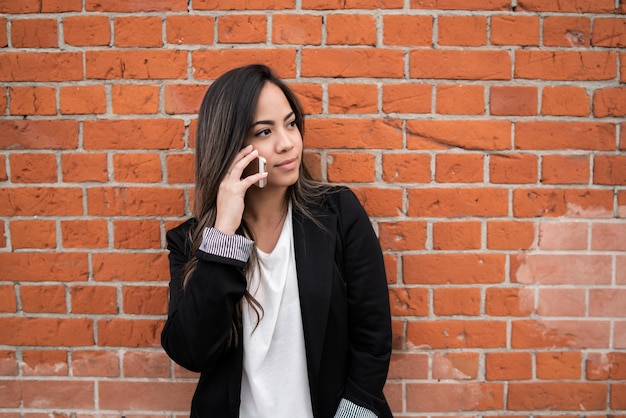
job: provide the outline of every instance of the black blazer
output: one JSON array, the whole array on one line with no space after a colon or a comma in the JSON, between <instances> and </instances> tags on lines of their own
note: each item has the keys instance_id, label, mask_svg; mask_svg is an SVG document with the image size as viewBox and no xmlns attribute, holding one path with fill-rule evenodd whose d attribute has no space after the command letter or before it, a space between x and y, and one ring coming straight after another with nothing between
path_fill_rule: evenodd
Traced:
<instances>
[{"instance_id":1,"label":"black blazer","mask_svg":"<svg viewBox=\"0 0 626 418\"><path fill-rule=\"evenodd\" d=\"M314 416L318 418L333 418L342 397L373 411L381 418L393 417L383 394L391 352L391 325L388 292L381 249L368 217L355 195L348 188L336 188L311 209L322 228L293 208L293 228L295 252L306 352L309 384ZM189 231L197 222L192 219L167 233L171 275L169 313L162 334L162 345L170 357L183 367L201 374L192 402L191 415L199 417L238 417L239 412L242 370L242 328L238 327L239 345L228 349L227 340L235 307L246 290L245 265L238 261L197 252L199 263L184 292L182 288L182 268L192 255Z\"/></svg>"}]
</instances>

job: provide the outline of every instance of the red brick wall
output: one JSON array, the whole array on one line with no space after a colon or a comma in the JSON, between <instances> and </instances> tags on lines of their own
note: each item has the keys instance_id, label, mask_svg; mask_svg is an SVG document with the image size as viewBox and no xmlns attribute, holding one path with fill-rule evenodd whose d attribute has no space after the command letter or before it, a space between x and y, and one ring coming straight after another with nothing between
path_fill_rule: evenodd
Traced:
<instances>
[{"instance_id":1,"label":"red brick wall","mask_svg":"<svg viewBox=\"0 0 626 418\"><path fill-rule=\"evenodd\" d=\"M197 377L172 364L159 347L159 334L166 312L168 274L164 232L190 215L195 112L210 81L229 68L256 61L271 64L299 93L309 114L306 137L307 163L318 178L353 186L369 211L385 253L394 323L394 352L386 392L397 417L557 417L626 415L626 114L626 5L620 0L157 0L0 0L0 400L1 418L125 416L130 417L184 417Z\"/></svg>"}]
</instances>

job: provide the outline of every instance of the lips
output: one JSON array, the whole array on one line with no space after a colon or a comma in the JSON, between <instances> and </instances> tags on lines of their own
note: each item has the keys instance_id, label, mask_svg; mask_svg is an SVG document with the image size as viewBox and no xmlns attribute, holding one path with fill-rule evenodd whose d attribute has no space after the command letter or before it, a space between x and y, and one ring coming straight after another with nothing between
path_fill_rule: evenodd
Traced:
<instances>
[{"instance_id":1,"label":"lips","mask_svg":"<svg viewBox=\"0 0 626 418\"><path fill-rule=\"evenodd\" d=\"M297 162L297 158L290 158L292 159L285 160L275 165L275 167L279 168L283 167L284 168L289 168Z\"/></svg>"}]
</instances>

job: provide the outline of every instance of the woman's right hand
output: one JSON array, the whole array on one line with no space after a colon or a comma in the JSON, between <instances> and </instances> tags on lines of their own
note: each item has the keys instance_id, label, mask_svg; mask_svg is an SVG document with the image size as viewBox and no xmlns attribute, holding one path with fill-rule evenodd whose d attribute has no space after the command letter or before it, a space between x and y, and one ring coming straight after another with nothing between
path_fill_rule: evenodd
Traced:
<instances>
[{"instance_id":1,"label":"woman's right hand","mask_svg":"<svg viewBox=\"0 0 626 418\"><path fill-rule=\"evenodd\" d=\"M243 172L254 159L258 157L258 151L253 149L252 145L248 145L239 151L227 173L222 180L218 189L216 222L214 228L228 235L233 235L240 226L245 205L244 200L246 192L251 186L267 176L267 173L256 173L243 178Z\"/></svg>"}]
</instances>

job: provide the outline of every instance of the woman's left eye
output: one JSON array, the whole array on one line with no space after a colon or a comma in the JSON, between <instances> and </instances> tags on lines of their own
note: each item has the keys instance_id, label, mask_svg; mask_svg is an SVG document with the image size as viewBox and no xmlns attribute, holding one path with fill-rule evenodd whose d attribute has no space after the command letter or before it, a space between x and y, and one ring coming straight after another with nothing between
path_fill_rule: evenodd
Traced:
<instances>
[{"instance_id":1,"label":"woman's left eye","mask_svg":"<svg viewBox=\"0 0 626 418\"><path fill-rule=\"evenodd\" d=\"M296 121L295 119L289 122L288 122L287 126L291 128L291 127L295 127L296 125Z\"/></svg>"}]
</instances>

